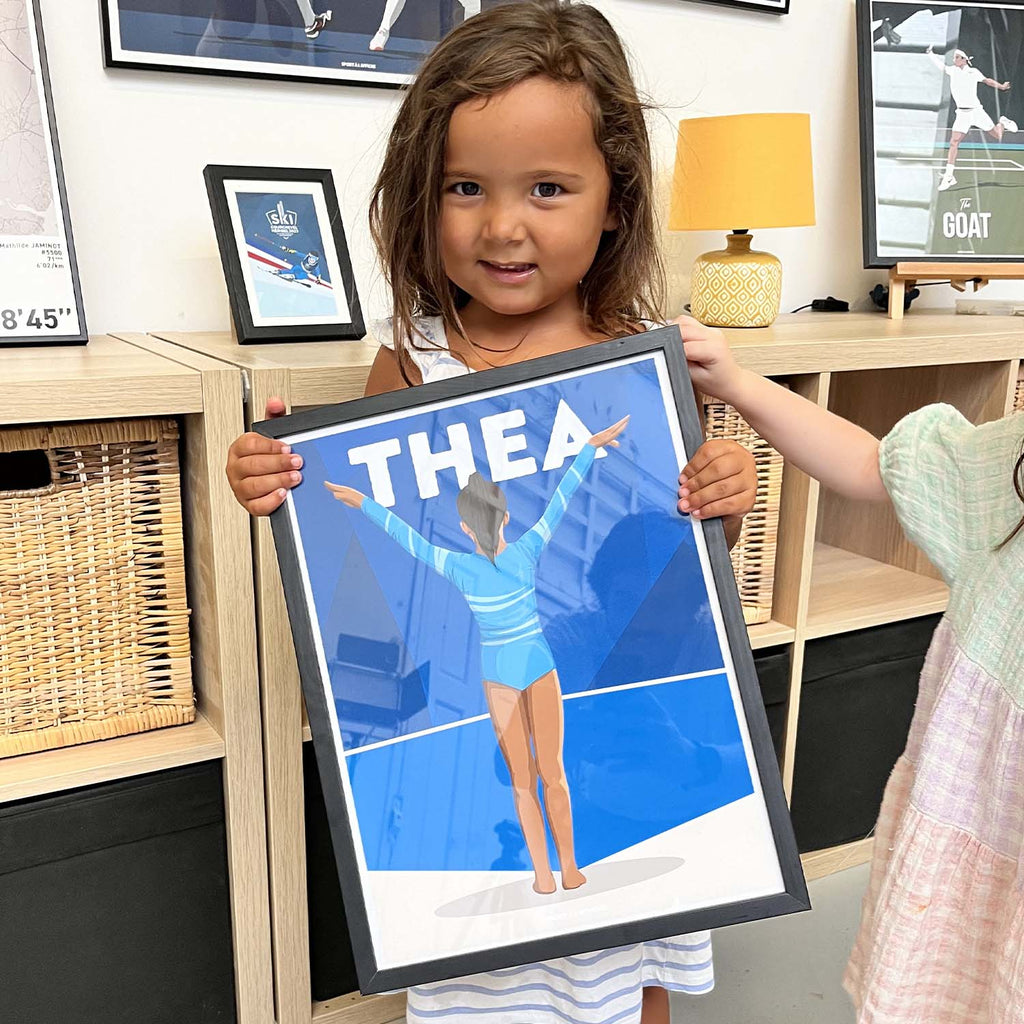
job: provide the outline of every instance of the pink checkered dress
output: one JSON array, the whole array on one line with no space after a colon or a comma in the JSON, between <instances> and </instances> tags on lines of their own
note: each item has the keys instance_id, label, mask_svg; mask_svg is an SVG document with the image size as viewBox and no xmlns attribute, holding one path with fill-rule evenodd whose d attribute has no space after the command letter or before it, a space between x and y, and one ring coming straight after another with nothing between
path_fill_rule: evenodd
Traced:
<instances>
[{"instance_id":1,"label":"pink checkered dress","mask_svg":"<svg viewBox=\"0 0 1024 1024\"><path fill-rule=\"evenodd\" d=\"M860 930L844 982L858 1008L858 1024L1021 1024L1024 1020L1024 530L1004 548L996 549L1024 512L1010 479L1024 433L1024 414L975 428L950 406L930 406L903 419L882 443L881 463L884 480L904 530L938 568L952 589L948 611L936 632L921 679L919 700L907 747L890 778L879 819L872 870Z\"/></svg>"}]
</instances>

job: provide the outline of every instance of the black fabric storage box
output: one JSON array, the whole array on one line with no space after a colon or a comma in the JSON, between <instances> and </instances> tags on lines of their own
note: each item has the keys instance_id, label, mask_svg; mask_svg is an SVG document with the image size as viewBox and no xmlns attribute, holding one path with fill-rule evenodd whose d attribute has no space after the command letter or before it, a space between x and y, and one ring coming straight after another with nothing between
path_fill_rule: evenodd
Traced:
<instances>
[{"instance_id":1,"label":"black fabric storage box","mask_svg":"<svg viewBox=\"0 0 1024 1024\"><path fill-rule=\"evenodd\" d=\"M899 755L903 752L917 697L918 681L928 646L940 616L928 616L807 642L806 648L796 745L791 813L800 852L823 849L866 837L875 825L886 782Z\"/></svg>"},{"instance_id":2,"label":"black fabric storage box","mask_svg":"<svg viewBox=\"0 0 1024 1024\"><path fill-rule=\"evenodd\" d=\"M332 843L313 744L305 742L303 749L307 867L307 882L311 979L311 995L314 1000L323 1001L358 990L358 982L353 958Z\"/></svg>"},{"instance_id":3,"label":"black fabric storage box","mask_svg":"<svg viewBox=\"0 0 1024 1024\"><path fill-rule=\"evenodd\" d=\"M790 667L790 655L787 649L754 651L754 662L776 757L781 760L786 720L786 704L788 696Z\"/></svg>"},{"instance_id":4,"label":"black fabric storage box","mask_svg":"<svg viewBox=\"0 0 1024 1024\"><path fill-rule=\"evenodd\" d=\"M221 770L217 761L0 806L0 1020L5 1024L229 1024L235 1020L233 965Z\"/></svg>"}]
</instances>

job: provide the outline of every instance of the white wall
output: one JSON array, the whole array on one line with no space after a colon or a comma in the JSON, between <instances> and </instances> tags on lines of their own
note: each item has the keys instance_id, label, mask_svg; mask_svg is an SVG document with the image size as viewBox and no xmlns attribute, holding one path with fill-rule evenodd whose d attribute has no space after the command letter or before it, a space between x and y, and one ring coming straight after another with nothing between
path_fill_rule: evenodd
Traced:
<instances>
[{"instance_id":1,"label":"white wall","mask_svg":"<svg viewBox=\"0 0 1024 1024\"><path fill-rule=\"evenodd\" d=\"M46 0L42 3L54 99L89 328L94 334L116 330L228 329L230 316L202 175L206 163L332 167L365 312L373 318L386 312L386 297L374 265L366 221L367 200L399 94L391 90L103 69L97 4L91 0ZM755 244L779 255L784 264L784 310L830 293L863 304L867 291L883 275L861 270L859 156L853 0L793 0L789 17L740 12L680 0L598 0L634 55L640 87L662 108L651 119L662 196L667 197L674 151L674 122L683 116L764 111L809 111L812 117L818 221L816 227L758 232ZM720 235L675 233L665 237L676 310L686 301L691 258L705 249L721 247ZM954 294L946 287L927 289L928 303L951 304ZM1021 284L992 285L986 295L1024 295Z\"/></svg>"}]
</instances>

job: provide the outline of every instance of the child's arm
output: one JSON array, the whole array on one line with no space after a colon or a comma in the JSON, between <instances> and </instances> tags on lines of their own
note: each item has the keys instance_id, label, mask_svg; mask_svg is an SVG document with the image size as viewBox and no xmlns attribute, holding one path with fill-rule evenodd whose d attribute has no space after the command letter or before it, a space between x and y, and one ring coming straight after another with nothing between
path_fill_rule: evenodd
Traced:
<instances>
[{"instance_id":1,"label":"child's arm","mask_svg":"<svg viewBox=\"0 0 1024 1024\"><path fill-rule=\"evenodd\" d=\"M789 391L736 365L721 331L703 326L690 318L679 318L679 325L692 378L703 391L733 405L754 429L791 462L826 486L847 497L864 500L885 501L888 497L880 474L878 457L879 441L868 432Z\"/></svg>"}]
</instances>

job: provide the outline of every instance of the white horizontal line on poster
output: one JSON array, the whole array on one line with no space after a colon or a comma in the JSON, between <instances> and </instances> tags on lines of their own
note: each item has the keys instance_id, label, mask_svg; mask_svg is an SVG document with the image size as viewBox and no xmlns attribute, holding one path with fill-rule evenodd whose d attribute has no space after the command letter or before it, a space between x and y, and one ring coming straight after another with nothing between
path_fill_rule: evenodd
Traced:
<instances>
[{"instance_id":1,"label":"white horizontal line on poster","mask_svg":"<svg viewBox=\"0 0 1024 1024\"><path fill-rule=\"evenodd\" d=\"M611 687L604 687L563 695L563 702L583 697L600 695L634 689L708 677L722 674L727 670L723 666L716 669L652 680L648 680ZM490 715L483 714L412 733L402 735L359 747L345 750L345 756L356 755L413 739L438 733L466 725L488 720Z\"/></svg>"}]
</instances>

